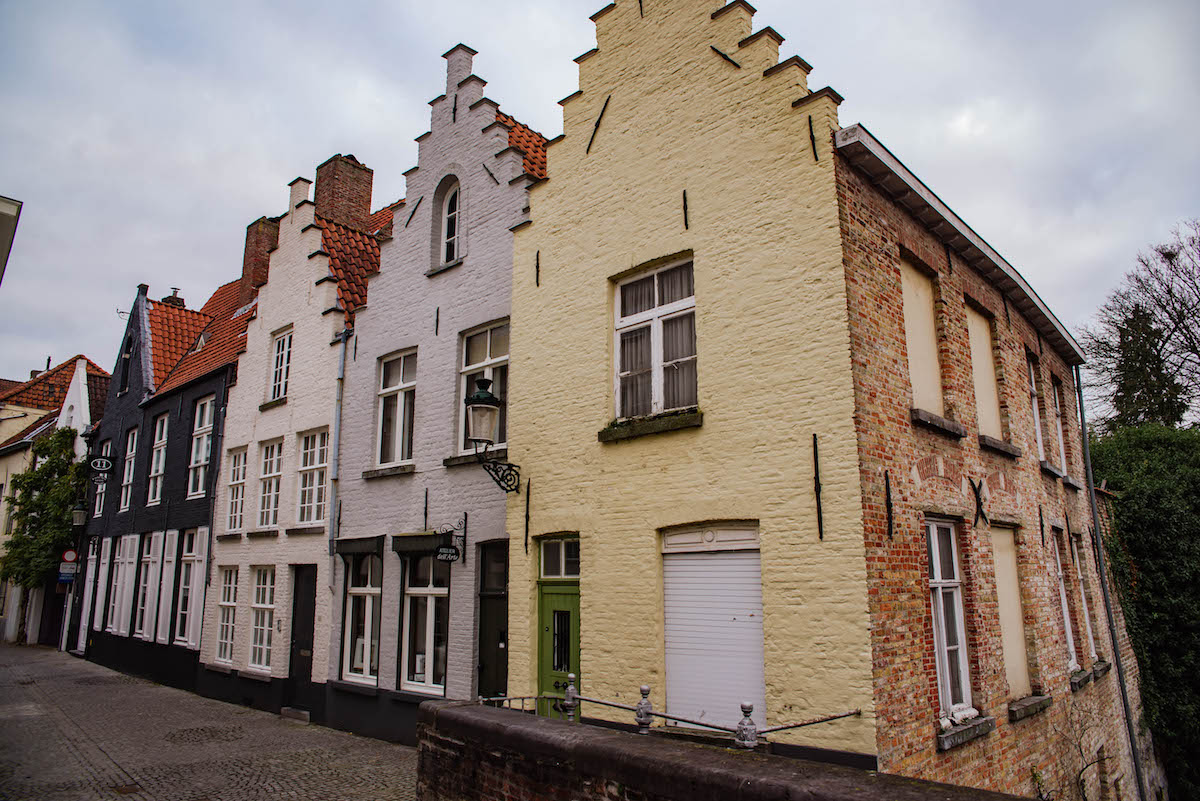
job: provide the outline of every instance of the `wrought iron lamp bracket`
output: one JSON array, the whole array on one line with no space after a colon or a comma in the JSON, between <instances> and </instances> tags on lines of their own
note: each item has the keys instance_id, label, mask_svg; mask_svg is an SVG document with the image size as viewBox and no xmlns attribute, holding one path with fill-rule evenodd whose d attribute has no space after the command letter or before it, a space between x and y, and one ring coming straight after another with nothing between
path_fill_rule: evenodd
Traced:
<instances>
[{"instance_id":1,"label":"wrought iron lamp bracket","mask_svg":"<svg viewBox=\"0 0 1200 801\"><path fill-rule=\"evenodd\" d=\"M519 466L502 460L488 458L490 443L476 440L474 444L476 457L479 463L498 486L506 492L514 492L519 493L520 483Z\"/></svg>"}]
</instances>

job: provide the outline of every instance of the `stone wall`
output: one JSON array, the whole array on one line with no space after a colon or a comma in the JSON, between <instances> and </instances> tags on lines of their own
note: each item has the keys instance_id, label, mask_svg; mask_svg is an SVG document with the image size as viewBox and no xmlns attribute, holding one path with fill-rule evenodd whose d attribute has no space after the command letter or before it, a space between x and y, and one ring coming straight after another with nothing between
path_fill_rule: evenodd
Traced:
<instances>
[{"instance_id":1,"label":"stone wall","mask_svg":"<svg viewBox=\"0 0 1200 801\"><path fill-rule=\"evenodd\" d=\"M747 752L536 717L516 711L432 700L421 705L418 724L418 798L422 801L532 801L538 799L585 801L758 801L783 799L912 801L935 799L942 801L1000 801L1011 796L937 784L851 768L753 752Z\"/></svg>"}]
</instances>

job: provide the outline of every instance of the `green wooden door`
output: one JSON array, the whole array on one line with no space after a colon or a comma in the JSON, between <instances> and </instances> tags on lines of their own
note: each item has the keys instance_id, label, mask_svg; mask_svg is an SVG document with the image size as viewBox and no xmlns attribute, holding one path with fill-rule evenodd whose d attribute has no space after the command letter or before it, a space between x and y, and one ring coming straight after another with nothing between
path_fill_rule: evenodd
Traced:
<instances>
[{"instance_id":1,"label":"green wooden door","mask_svg":"<svg viewBox=\"0 0 1200 801\"><path fill-rule=\"evenodd\" d=\"M579 588L576 582L564 583L544 583L539 588L539 695L562 697L565 693L568 673L576 674L576 688L580 689L580 671L579 666L580 644L579 632L580 615ZM550 716L563 717L561 707L554 702L540 704L539 713Z\"/></svg>"}]
</instances>

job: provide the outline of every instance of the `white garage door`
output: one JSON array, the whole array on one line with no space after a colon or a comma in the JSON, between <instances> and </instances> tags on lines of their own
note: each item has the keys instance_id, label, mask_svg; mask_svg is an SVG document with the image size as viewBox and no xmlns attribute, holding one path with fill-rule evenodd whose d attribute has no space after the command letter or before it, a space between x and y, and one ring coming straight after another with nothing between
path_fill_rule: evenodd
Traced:
<instances>
[{"instance_id":1,"label":"white garage door","mask_svg":"<svg viewBox=\"0 0 1200 801\"><path fill-rule=\"evenodd\" d=\"M741 719L740 702L748 701L754 704L753 719L760 728L765 725L765 693L760 556L759 551L664 553L664 579L667 697L667 713L733 727Z\"/></svg>"}]
</instances>

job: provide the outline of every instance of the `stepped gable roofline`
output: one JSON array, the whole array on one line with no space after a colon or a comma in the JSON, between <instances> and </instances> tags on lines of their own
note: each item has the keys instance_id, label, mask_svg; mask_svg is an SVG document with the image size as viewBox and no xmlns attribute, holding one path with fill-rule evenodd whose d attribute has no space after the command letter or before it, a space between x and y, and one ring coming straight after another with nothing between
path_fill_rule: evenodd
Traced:
<instances>
[{"instance_id":1,"label":"stepped gable roofline","mask_svg":"<svg viewBox=\"0 0 1200 801\"><path fill-rule=\"evenodd\" d=\"M838 130L834 136L835 148L847 161L896 202L903 207L996 287L1030 320L1038 331L1070 366L1087 362L1082 348L1018 271L999 254L860 123Z\"/></svg>"},{"instance_id":2,"label":"stepped gable roofline","mask_svg":"<svg viewBox=\"0 0 1200 801\"><path fill-rule=\"evenodd\" d=\"M86 359L89 375L94 374L108 377L109 373L81 354L72 357L28 380L0 393L0 404L10 404L51 411L59 410L72 380L75 365L79 359Z\"/></svg>"},{"instance_id":3,"label":"stepped gable roofline","mask_svg":"<svg viewBox=\"0 0 1200 801\"><path fill-rule=\"evenodd\" d=\"M160 385L179 361L191 348L199 334L213 320L209 315L171 303L146 299L146 319L149 332L150 356L150 379L147 383L150 390Z\"/></svg>"},{"instance_id":4,"label":"stepped gable roofline","mask_svg":"<svg viewBox=\"0 0 1200 801\"><path fill-rule=\"evenodd\" d=\"M189 349L176 363L160 385L156 394L161 394L188 384L236 361L250 316L238 314L245 308L238 305L241 279L224 284L216 290L202 308L202 313L210 318L210 322L198 333Z\"/></svg>"}]
</instances>

